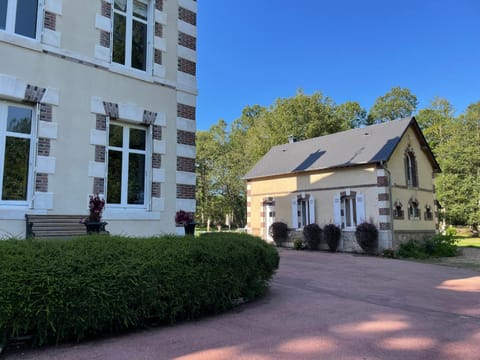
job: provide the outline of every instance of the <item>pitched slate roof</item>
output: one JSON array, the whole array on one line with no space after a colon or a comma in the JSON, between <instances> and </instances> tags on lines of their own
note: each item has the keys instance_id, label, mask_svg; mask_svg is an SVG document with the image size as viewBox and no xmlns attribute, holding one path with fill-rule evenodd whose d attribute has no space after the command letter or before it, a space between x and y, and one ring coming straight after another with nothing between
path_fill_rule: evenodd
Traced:
<instances>
[{"instance_id":1,"label":"pitched slate roof","mask_svg":"<svg viewBox=\"0 0 480 360\"><path fill-rule=\"evenodd\" d=\"M302 141L275 146L245 175L244 180L300 172L353 166L364 164L377 163L388 160L408 127L412 126L417 133L422 146L425 146L433 167L439 171L440 169L414 117L410 117L379 124L350 130L310 139Z\"/></svg>"}]
</instances>

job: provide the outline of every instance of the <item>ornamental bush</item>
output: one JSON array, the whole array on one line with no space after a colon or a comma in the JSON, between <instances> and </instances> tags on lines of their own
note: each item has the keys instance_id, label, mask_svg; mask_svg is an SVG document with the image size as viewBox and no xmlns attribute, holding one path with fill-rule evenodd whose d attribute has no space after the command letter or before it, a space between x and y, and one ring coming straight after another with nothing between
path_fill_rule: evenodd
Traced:
<instances>
[{"instance_id":1,"label":"ornamental bush","mask_svg":"<svg viewBox=\"0 0 480 360\"><path fill-rule=\"evenodd\" d=\"M28 335L33 336L35 344L55 343L62 341L79 340L99 334L139 327L153 323L172 323L184 319L190 319L227 310L242 300L250 300L264 294L273 275L278 267L279 257L275 248L260 239L244 234L229 233L195 238L180 238L172 236L151 238L128 238L116 236L93 236L76 238L68 241L56 240L43 241L9 240L0 242L0 339L8 339Z\"/></svg>"},{"instance_id":2,"label":"ornamental bush","mask_svg":"<svg viewBox=\"0 0 480 360\"><path fill-rule=\"evenodd\" d=\"M375 225L370 223L365 222L360 224L356 227L355 237L358 243L363 250L368 254L375 254L378 250L378 230Z\"/></svg>"},{"instance_id":3,"label":"ornamental bush","mask_svg":"<svg viewBox=\"0 0 480 360\"><path fill-rule=\"evenodd\" d=\"M323 235L328 246L330 252L336 252L340 241L341 235L341 231L340 227L334 224L328 224L324 226L323 231Z\"/></svg>"},{"instance_id":4,"label":"ornamental bush","mask_svg":"<svg viewBox=\"0 0 480 360\"><path fill-rule=\"evenodd\" d=\"M282 222L274 222L269 228L269 234L273 239L276 245L279 246L283 243L282 242L286 241L288 237L288 225Z\"/></svg>"},{"instance_id":5,"label":"ornamental bush","mask_svg":"<svg viewBox=\"0 0 480 360\"><path fill-rule=\"evenodd\" d=\"M311 224L305 225L303 229L303 233L305 240L306 248L310 250L317 250L319 245L321 241L322 231L318 224L313 223Z\"/></svg>"}]
</instances>

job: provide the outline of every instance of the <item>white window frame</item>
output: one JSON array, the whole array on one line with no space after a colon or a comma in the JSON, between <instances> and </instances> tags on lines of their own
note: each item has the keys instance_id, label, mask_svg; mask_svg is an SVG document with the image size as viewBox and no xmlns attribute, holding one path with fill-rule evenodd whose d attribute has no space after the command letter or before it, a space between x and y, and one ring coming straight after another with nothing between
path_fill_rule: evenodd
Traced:
<instances>
[{"instance_id":1,"label":"white window frame","mask_svg":"<svg viewBox=\"0 0 480 360\"><path fill-rule=\"evenodd\" d=\"M145 126L119 121L112 121L107 117L107 142L105 158L105 199L108 200L108 166L109 150L122 151L122 167L121 190L121 203L106 203L106 208L115 209L128 209L151 210L151 179L152 175L151 166L151 156L153 143L151 134L152 132L152 125ZM144 196L144 204L128 204L128 162L130 153L143 154L145 158ZM129 133L128 129L133 129L131 128L144 130L146 134L146 139L145 150L129 149ZM109 144L109 133L110 125L115 125L123 127L123 144L122 148L111 146Z\"/></svg>"},{"instance_id":2,"label":"white window frame","mask_svg":"<svg viewBox=\"0 0 480 360\"><path fill-rule=\"evenodd\" d=\"M4 32L12 35L17 36L23 39L28 39L28 40L37 42L39 41L42 29L43 9L43 0L37 1L37 16L36 23L35 36L33 37L26 36L15 32L16 18L17 6L18 0L7 0L7 4L6 23L5 30L0 29L0 33Z\"/></svg>"},{"instance_id":3,"label":"white window frame","mask_svg":"<svg viewBox=\"0 0 480 360\"><path fill-rule=\"evenodd\" d=\"M0 206L19 206L26 207L31 205L35 188L34 190L35 168L35 162L37 143L36 138L38 121L37 120L37 111L34 107L21 104L0 101L0 180ZM6 139L7 136L28 139L30 140L29 160L27 180L27 196L25 200L2 200L4 167L4 159ZM8 107L10 106L27 109L32 111L31 126L30 134L12 133L7 131L7 123Z\"/></svg>"},{"instance_id":4,"label":"white window frame","mask_svg":"<svg viewBox=\"0 0 480 360\"><path fill-rule=\"evenodd\" d=\"M147 21L133 16L133 0L127 0L127 11L126 13L115 8L114 0L112 0L112 20L111 22L112 26L110 43L111 43L110 55L111 61L111 65L114 70L120 70L125 69L137 74L144 74L146 73L151 74L153 71L153 53L154 15L155 7L152 0L138 0L148 5L147 14ZM131 66L131 52L132 40L133 20L145 23L147 28L146 51L146 69L144 70L138 69ZM125 64L118 63L113 60L115 20L115 14L119 14L126 17L126 22L125 57Z\"/></svg>"},{"instance_id":5,"label":"white window frame","mask_svg":"<svg viewBox=\"0 0 480 360\"><path fill-rule=\"evenodd\" d=\"M344 193L337 193L334 197L333 207L334 215L334 223L338 226L343 230L352 231L356 231L356 226L364 222L365 222L365 198L363 194L359 192L351 192L347 189ZM347 226L346 219L346 210L347 204L350 208L350 226ZM354 205L353 198L355 201L355 209Z\"/></svg>"},{"instance_id":6,"label":"white window frame","mask_svg":"<svg viewBox=\"0 0 480 360\"><path fill-rule=\"evenodd\" d=\"M315 223L315 202L314 197L310 194L300 196L292 198L292 228L300 229L309 224Z\"/></svg>"}]
</instances>

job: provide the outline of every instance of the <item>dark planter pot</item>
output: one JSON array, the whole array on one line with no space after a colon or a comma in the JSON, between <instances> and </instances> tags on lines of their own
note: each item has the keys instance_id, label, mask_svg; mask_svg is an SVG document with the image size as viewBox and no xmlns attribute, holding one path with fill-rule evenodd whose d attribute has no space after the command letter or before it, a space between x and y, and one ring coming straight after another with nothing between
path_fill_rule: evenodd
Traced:
<instances>
[{"instance_id":1,"label":"dark planter pot","mask_svg":"<svg viewBox=\"0 0 480 360\"><path fill-rule=\"evenodd\" d=\"M88 235L89 234L108 233L105 228L105 226L109 223L105 222L86 222L83 224L85 224L87 231Z\"/></svg>"},{"instance_id":2,"label":"dark planter pot","mask_svg":"<svg viewBox=\"0 0 480 360\"><path fill-rule=\"evenodd\" d=\"M185 235L194 235L196 223L191 223L184 225L185 231Z\"/></svg>"}]
</instances>

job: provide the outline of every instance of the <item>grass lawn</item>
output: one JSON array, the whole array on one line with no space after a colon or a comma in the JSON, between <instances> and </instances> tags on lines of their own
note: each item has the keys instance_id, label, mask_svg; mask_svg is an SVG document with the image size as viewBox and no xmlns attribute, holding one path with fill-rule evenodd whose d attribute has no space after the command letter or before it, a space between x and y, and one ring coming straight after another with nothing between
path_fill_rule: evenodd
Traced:
<instances>
[{"instance_id":1,"label":"grass lawn","mask_svg":"<svg viewBox=\"0 0 480 360\"><path fill-rule=\"evenodd\" d=\"M477 238L470 238L458 236L457 239L459 240L458 245L458 246L463 247L475 247L480 248L480 238L476 237Z\"/></svg>"}]
</instances>

